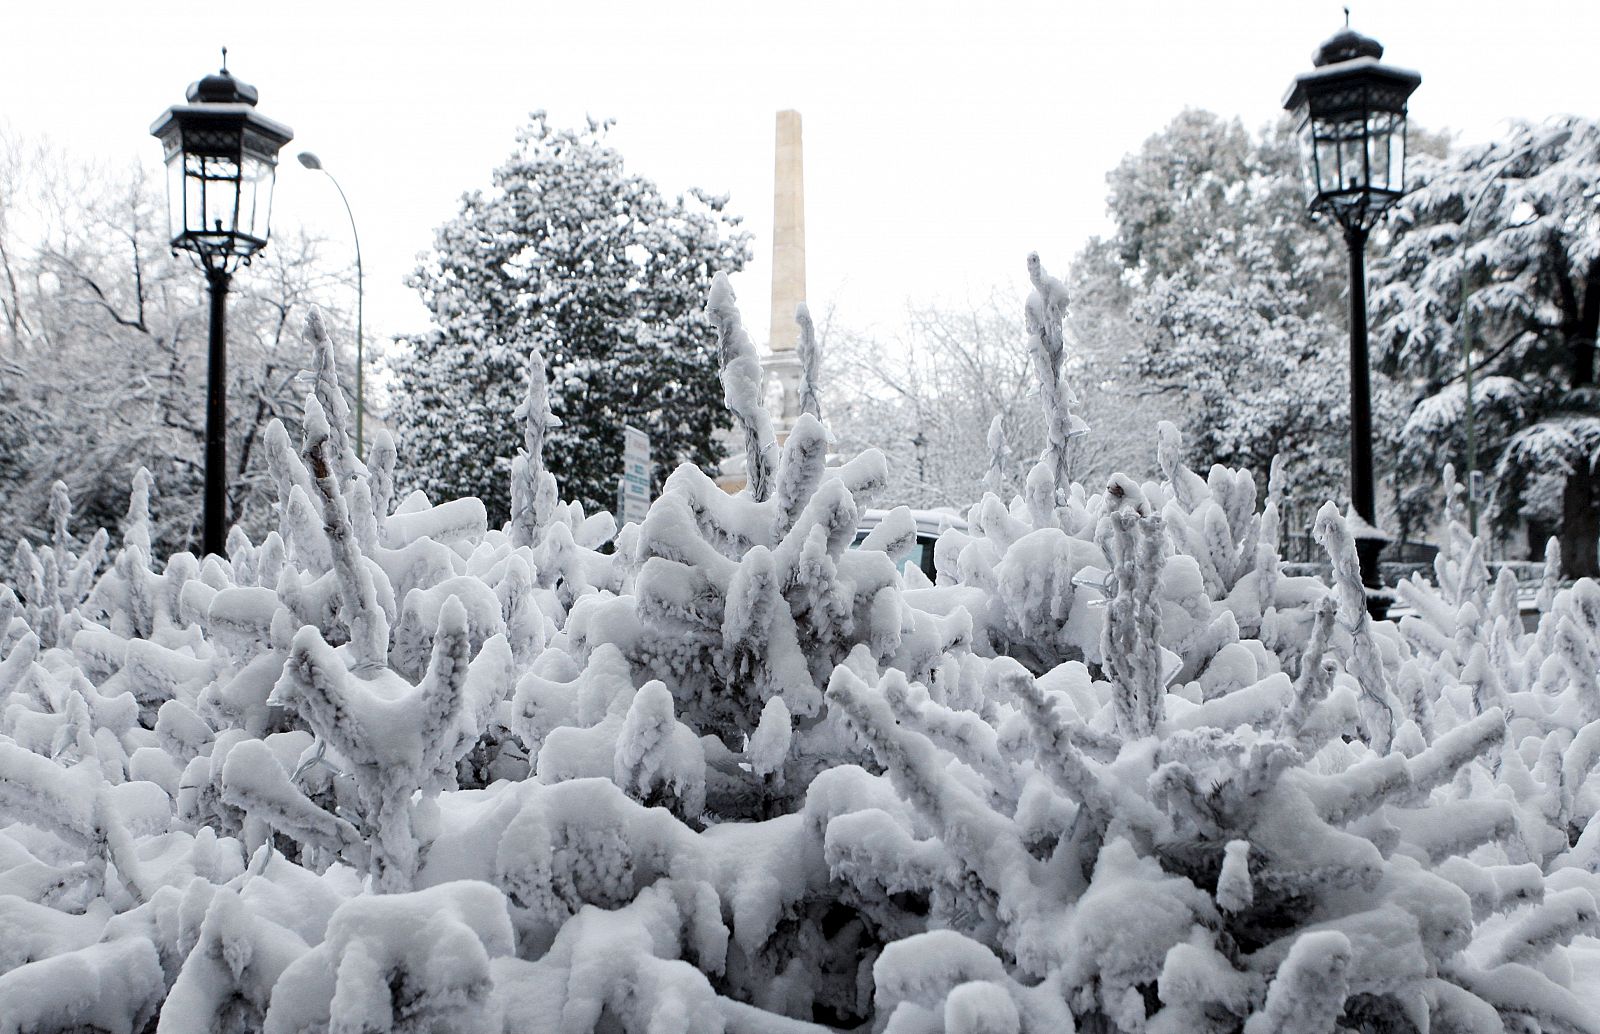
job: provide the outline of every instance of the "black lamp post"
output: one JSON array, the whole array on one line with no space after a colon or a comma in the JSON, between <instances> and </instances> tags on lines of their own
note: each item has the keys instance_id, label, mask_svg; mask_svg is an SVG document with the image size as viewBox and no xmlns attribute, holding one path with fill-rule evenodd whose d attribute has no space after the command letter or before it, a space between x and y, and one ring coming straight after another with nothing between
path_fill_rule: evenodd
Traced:
<instances>
[{"instance_id":1,"label":"black lamp post","mask_svg":"<svg viewBox=\"0 0 1600 1034\"><path fill-rule=\"evenodd\" d=\"M222 69L189 86L185 104L171 107L150 129L163 145L167 169L169 227L172 249L189 251L207 277L210 299L209 352L206 418L203 553L222 554L226 530L226 374L225 307L231 274L267 244L271 201L278 151L294 137L290 129L255 112L258 90L228 73L224 48Z\"/></svg>"},{"instance_id":2,"label":"black lamp post","mask_svg":"<svg viewBox=\"0 0 1600 1034\"><path fill-rule=\"evenodd\" d=\"M1285 100L1285 108L1295 114L1306 162L1308 201L1313 213L1331 216L1344 230L1350 265L1351 498L1354 509L1367 526L1356 530L1357 545L1363 581L1368 590L1369 612L1381 619L1388 609L1379 574L1378 556L1384 541L1377 529L1372 467L1372 436L1368 355L1364 251L1370 230L1404 192L1407 99L1422 81L1416 73L1379 64L1384 48L1376 41L1355 32L1347 26L1321 46L1314 56L1315 69L1296 78Z\"/></svg>"}]
</instances>

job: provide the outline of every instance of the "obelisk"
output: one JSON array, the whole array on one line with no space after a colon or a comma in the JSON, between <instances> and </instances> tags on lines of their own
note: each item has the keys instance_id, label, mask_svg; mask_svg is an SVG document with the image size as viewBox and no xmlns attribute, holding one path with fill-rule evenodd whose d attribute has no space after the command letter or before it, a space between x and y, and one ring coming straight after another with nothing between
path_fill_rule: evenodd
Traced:
<instances>
[{"instance_id":1,"label":"obelisk","mask_svg":"<svg viewBox=\"0 0 1600 1034\"><path fill-rule=\"evenodd\" d=\"M797 307L806 297L802 138L800 113L791 109L776 114L770 332L764 366L769 409L780 438L785 437L799 414L800 365L796 350L800 333L795 317Z\"/></svg>"},{"instance_id":2,"label":"obelisk","mask_svg":"<svg viewBox=\"0 0 1600 1034\"><path fill-rule=\"evenodd\" d=\"M795 349L798 338L798 328L794 319L796 307L806 296L802 142L801 115L793 109L777 112L774 176L774 212L772 246L771 317L769 346L773 353Z\"/></svg>"},{"instance_id":3,"label":"obelisk","mask_svg":"<svg viewBox=\"0 0 1600 1034\"><path fill-rule=\"evenodd\" d=\"M777 112L774 173L774 211L772 247L771 311L768 347L762 357L764 400L780 444L786 439L800 413L801 364L798 354L799 327L795 320L796 307L805 299L804 219L801 120L798 111L786 110ZM722 442L726 454L716 483L725 491L734 494L745 487L747 476L741 442L731 435Z\"/></svg>"}]
</instances>

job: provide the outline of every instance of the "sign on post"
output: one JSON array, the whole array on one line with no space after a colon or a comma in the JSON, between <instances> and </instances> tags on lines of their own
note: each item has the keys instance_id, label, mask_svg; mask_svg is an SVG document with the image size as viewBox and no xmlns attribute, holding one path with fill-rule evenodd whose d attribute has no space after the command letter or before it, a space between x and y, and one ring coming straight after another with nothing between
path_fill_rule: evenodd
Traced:
<instances>
[{"instance_id":1,"label":"sign on post","mask_svg":"<svg viewBox=\"0 0 1600 1034\"><path fill-rule=\"evenodd\" d=\"M619 483L619 523L642 523L647 513L650 502L650 440L645 432L631 426L624 426L623 473Z\"/></svg>"}]
</instances>

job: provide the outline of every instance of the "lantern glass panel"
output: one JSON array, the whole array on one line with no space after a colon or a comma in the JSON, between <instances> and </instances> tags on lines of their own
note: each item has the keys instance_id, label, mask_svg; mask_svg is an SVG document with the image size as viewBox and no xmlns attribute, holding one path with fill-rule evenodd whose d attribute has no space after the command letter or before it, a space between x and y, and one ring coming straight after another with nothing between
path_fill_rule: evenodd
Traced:
<instances>
[{"instance_id":1,"label":"lantern glass panel","mask_svg":"<svg viewBox=\"0 0 1600 1034\"><path fill-rule=\"evenodd\" d=\"M1340 154L1340 179L1344 192L1363 192L1369 185L1369 174L1366 149L1366 127L1364 119L1338 123Z\"/></svg>"},{"instance_id":2,"label":"lantern glass panel","mask_svg":"<svg viewBox=\"0 0 1600 1034\"><path fill-rule=\"evenodd\" d=\"M231 157L198 154L190 154L187 159L188 217L187 230L204 238L209 246L226 246L228 236L236 231L239 194L239 163Z\"/></svg>"},{"instance_id":3,"label":"lantern glass panel","mask_svg":"<svg viewBox=\"0 0 1600 1034\"><path fill-rule=\"evenodd\" d=\"M1326 195L1364 190L1368 176L1365 120L1359 119L1314 120L1319 192Z\"/></svg>"},{"instance_id":4,"label":"lantern glass panel","mask_svg":"<svg viewBox=\"0 0 1600 1034\"><path fill-rule=\"evenodd\" d=\"M1302 160L1300 162L1303 188L1309 200L1314 200L1318 192L1318 167L1312 123L1305 116L1304 109L1295 112L1301 120L1297 135Z\"/></svg>"},{"instance_id":5,"label":"lantern glass panel","mask_svg":"<svg viewBox=\"0 0 1600 1034\"><path fill-rule=\"evenodd\" d=\"M1405 173L1408 158L1406 113L1402 112L1393 117L1393 126L1388 136L1388 150L1391 188L1401 194L1405 193L1408 189Z\"/></svg>"},{"instance_id":6,"label":"lantern glass panel","mask_svg":"<svg viewBox=\"0 0 1600 1034\"><path fill-rule=\"evenodd\" d=\"M186 192L185 161L180 149L169 154L166 161L167 175L168 227L169 239L175 240L183 234L186 228L185 210Z\"/></svg>"},{"instance_id":7,"label":"lantern glass panel","mask_svg":"<svg viewBox=\"0 0 1600 1034\"><path fill-rule=\"evenodd\" d=\"M242 164L239 186L239 231L259 241L265 241L267 237L275 173L274 165L258 156L247 153Z\"/></svg>"},{"instance_id":8,"label":"lantern glass panel","mask_svg":"<svg viewBox=\"0 0 1600 1034\"><path fill-rule=\"evenodd\" d=\"M1369 122L1369 131L1366 141L1366 161L1369 185L1373 191L1387 191L1389 182L1389 159L1388 134L1380 130L1384 116L1376 115Z\"/></svg>"},{"instance_id":9,"label":"lantern glass panel","mask_svg":"<svg viewBox=\"0 0 1600 1034\"><path fill-rule=\"evenodd\" d=\"M1403 115L1384 112L1374 114L1369 121L1368 150L1372 190L1399 194L1405 190L1403 176L1405 153L1405 139Z\"/></svg>"},{"instance_id":10,"label":"lantern glass panel","mask_svg":"<svg viewBox=\"0 0 1600 1034\"><path fill-rule=\"evenodd\" d=\"M1326 135L1319 132L1314 139L1315 150L1314 161L1317 177L1313 196L1332 193L1339 189L1341 169L1342 165L1338 137Z\"/></svg>"}]
</instances>

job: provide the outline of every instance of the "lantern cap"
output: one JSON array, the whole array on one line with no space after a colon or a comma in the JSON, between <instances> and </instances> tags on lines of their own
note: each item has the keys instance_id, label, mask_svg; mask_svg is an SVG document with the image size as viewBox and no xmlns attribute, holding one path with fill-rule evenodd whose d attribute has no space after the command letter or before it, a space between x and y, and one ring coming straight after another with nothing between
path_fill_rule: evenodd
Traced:
<instances>
[{"instance_id":1,"label":"lantern cap","mask_svg":"<svg viewBox=\"0 0 1600 1034\"><path fill-rule=\"evenodd\" d=\"M224 68L191 84L186 93L188 103L240 103L255 107L259 98L258 90L254 86L236 78Z\"/></svg>"},{"instance_id":2,"label":"lantern cap","mask_svg":"<svg viewBox=\"0 0 1600 1034\"><path fill-rule=\"evenodd\" d=\"M1397 102L1402 113L1404 101L1422 81L1417 72L1381 64L1384 47L1378 41L1354 31L1347 24L1323 43L1313 55L1314 68L1296 77L1285 96L1283 104L1286 110L1295 111L1316 95L1358 84L1383 83L1387 92L1399 91Z\"/></svg>"},{"instance_id":3,"label":"lantern cap","mask_svg":"<svg viewBox=\"0 0 1600 1034\"><path fill-rule=\"evenodd\" d=\"M1364 57L1380 60L1385 50L1378 41L1354 31L1348 25L1324 42L1313 55L1313 64L1319 68Z\"/></svg>"},{"instance_id":4,"label":"lantern cap","mask_svg":"<svg viewBox=\"0 0 1600 1034\"><path fill-rule=\"evenodd\" d=\"M168 142L169 155L182 144L175 138L168 140L170 130L187 122L191 124L215 124L219 120L231 126L240 120L252 130L280 148L294 138L289 127L263 116L254 110L259 100L259 93L256 87L234 76L227 68L227 48L223 46L221 69L188 85L185 96L187 104L170 107L151 127L152 134Z\"/></svg>"}]
</instances>

